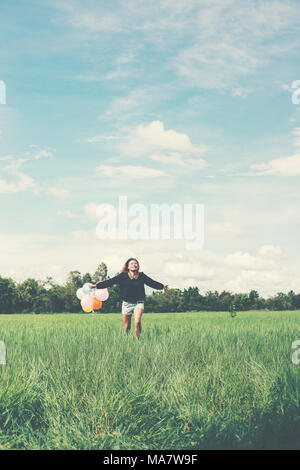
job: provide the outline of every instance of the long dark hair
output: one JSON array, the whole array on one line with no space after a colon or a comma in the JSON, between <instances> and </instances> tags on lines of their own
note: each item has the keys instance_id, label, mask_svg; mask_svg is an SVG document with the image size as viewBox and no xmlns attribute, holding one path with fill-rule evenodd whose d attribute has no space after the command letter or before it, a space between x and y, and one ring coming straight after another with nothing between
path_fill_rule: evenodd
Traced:
<instances>
[{"instance_id":1,"label":"long dark hair","mask_svg":"<svg viewBox=\"0 0 300 470\"><path fill-rule=\"evenodd\" d=\"M128 273L129 269L128 270L128 265L130 261L135 260L137 262L138 266L138 272L140 268L138 260L134 258L129 258L124 265L121 271L121 272L125 272Z\"/></svg>"}]
</instances>

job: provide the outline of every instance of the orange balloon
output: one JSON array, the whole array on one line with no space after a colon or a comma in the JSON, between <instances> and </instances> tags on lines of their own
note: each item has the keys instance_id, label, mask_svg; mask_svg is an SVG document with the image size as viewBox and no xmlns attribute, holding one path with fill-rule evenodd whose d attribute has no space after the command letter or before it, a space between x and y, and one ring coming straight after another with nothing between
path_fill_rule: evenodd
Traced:
<instances>
[{"instance_id":1,"label":"orange balloon","mask_svg":"<svg viewBox=\"0 0 300 470\"><path fill-rule=\"evenodd\" d=\"M96 298L94 298L93 307L94 310L99 310L102 306L102 301L101 301Z\"/></svg>"}]
</instances>

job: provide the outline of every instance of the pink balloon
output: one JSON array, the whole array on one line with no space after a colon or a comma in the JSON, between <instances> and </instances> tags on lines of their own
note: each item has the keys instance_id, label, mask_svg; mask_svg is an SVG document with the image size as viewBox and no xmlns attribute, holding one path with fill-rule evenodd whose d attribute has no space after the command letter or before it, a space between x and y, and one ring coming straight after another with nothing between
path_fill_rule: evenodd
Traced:
<instances>
[{"instance_id":1,"label":"pink balloon","mask_svg":"<svg viewBox=\"0 0 300 470\"><path fill-rule=\"evenodd\" d=\"M81 306L86 309L88 309L92 307L93 305L93 299L94 295L93 294L84 295L86 296L81 299Z\"/></svg>"},{"instance_id":2,"label":"pink balloon","mask_svg":"<svg viewBox=\"0 0 300 470\"><path fill-rule=\"evenodd\" d=\"M95 289L94 296L95 297L99 300L102 301L106 301L109 296L108 289L106 288L104 289Z\"/></svg>"}]
</instances>

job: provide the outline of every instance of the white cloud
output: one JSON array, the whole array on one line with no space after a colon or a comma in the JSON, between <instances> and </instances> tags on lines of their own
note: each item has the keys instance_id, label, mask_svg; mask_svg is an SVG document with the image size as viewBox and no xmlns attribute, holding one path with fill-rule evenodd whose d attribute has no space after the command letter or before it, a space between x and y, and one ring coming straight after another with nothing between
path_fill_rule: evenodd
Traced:
<instances>
[{"instance_id":1,"label":"white cloud","mask_svg":"<svg viewBox=\"0 0 300 470\"><path fill-rule=\"evenodd\" d=\"M207 162L199 156L209 148L204 145L198 146L193 144L187 134L170 129L166 130L162 121L153 121L148 124L141 124L128 131L123 137L110 135L106 136L101 135L85 139L91 143L97 143L105 140L116 141L120 140L121 142L117 144L115 150L121 158L136 157L147 157L154 161L165 164L172 167L176 172L176 168L183 170L189 170L202 169L207 166ZM114 166L105 164L98 167L98 171L104 175L110 177L123 176L135 178L162 176L167 174L162 170L144 167L134 165ZM111 158L105 163L117 161L115 158Z\"/></svg>"},{"instance_id":2,"label":"white cloud","mask_svg":"<svg viewBox=\"0 0 300 470\"><path fill-rule=\"evenodd\" d=\"M284 254L279 246L267 245L265 245L261 247L258 252L259 256L270 259L280 257Z\"/></svg>"},{"instance_id":3,"label":"white cloud","mask_svg":"<svg viewBox=\"0 0 300 470\"><path fill-rule=\"evenodd\" d=\"M68 24L74 28L84 30L91 34L99 34L108 31L119 32L122 28L122 23L115 13L104 13L103 8L99 10L92 4L83 6L79 1L68 1L60 0L58 1L52 1L50 5L55 7L59 10L65 11ZM55 18L54 22L66 21L59 18Z\"/></svg>"},{"instance_id":4,"label":"white cloud","mask_svg":"<svg viewBox=\"0 0 300 470\"><path fill-rule=\"evenodd\" d=\"M139 89L135 89L131 91L126 95L114 99L107 110L98 117L105 120L121 121L125 121L131 118L140 114L141 110L145 108L153 99L153 88L141 88Z\"/></svg>"},{"instance_id":5,"label":"white cloud","mask_svg":"<svg viewBox=\"0 0 300 470\"><path fill-rule=\"evenodd\" d=\"M207 162L201 158L189 158L185 157L179 153L173 152L167 154L152 154L148 157L151 159L165 164L179 166L180 170L185 169L201 169L207 166Z\"/></svg>"},{"instance_id":6,"label":"white cloud","mask_svg":"<svg viewBox=\"0 0 300 470\"><path fill-rule=\"evenodd\" d=\"M273 159L266 163L256 164L251 165L250 168L258 171L257 175L271 175L292 176L296 176L300 174L300 154L295 154L295 155Z\"/></svg>"},{"instance_id":7,"label":"white cloud","mask_svg":"<svg viewBox=\"0 0 300 470\"><path fill-rule=\"evenodd\" d=\"M151 159L162 163L178 165L183 167L185 164L185 162L184 162L181 154L177 153L171 153L167 155L165 154L152 154L148 157Z\"/></svg>"},{"instance_id":8,"label":"white cloud","mask_svg":"<svg viewBox=\"0 0 300 470\"><path fill-rule=\"evenodd\" d=\"M273 295L280 290L289 290L294 276L293 269L287 270L285 265L285 271L277 260L284 255L279 246L265 245L258 250L258 256L254 256L247 253L243 253L239 251L232 254L227 255L225 259L225 265L233 270L227 273L227 279L224 283L224 289L234 292L248 292L252 289L258 290L264 295ZM238 270L238 274L229 281L228 277Z\"/></svg>"},{"instance_id":9,"label":"white cloud","mask_svg":"<svg viewBox=\"0 0 300 470\"><path fill-rule=\"evenodd\" d=\"M250 168L258 171L258 173L253 174L249 174L249 176L258 175L271 175L292 176L296 176L300 174L300 153L295 154L287 157L282 157L271 160L265 163L260 163L251 165ZM296 137L293 142L294 147L300 147L300 127L296 127L292 129L291 134Z\"/></svg>"},{"instance_id":10,"label":"white cloud","mask_svg":"<svg viewBox=\"0 0 300 470\"><path fill-rule=\"evenodd\" d=\"M118 57L116 61L119 64L126 64L135 62L139 62L138 57L137 59L136 53L135 53L131 51L130 52L123 54Z\"/></svg>"},{"instance_id":11,"label":"white cloud","mask_svg":"<svg viewBox=\"0 0 300 470\"><path fill-rule=\"evenodd\" d=\"M20 170L23 166L24 163L28 162L32 159L38 160L43 157L47 157L52 156L52 152L48 150L38 149L37 146L33 144L29 146L32 148L37 148L37 149L32 156L31 152L26 152L23 154L27 158L17 158L13 155L8 155L0 158L0 161L9 161L10 163L2 167L3 171L8 173L13 176L10 179L13 181L9 181L5 178L0 178L0 193L16 193L25 191L28 189L32 189L36 192L38 191L37 186L33 178L27 174Z\"/></svg>"},{"instance_id":12,"label":"white cloud","mask_svg":"<svg viewBox=\"0 0 300 470\"><path fill-rule=\"evenodd\" d=\"M53 152L45 149L40 149L36 152L34 153L33 158L37 160L44 157L51 157L53 154Z\"/></svg>"},{"instance_id":13,"label":"white cloud","mask_svg":"<svg viewBox=\"0 0 300 470\"><path fill-rule=\"evenodd\" d=\"M0 193L13 193L22 192L28 189L36 189L36 184L33 178L26 174L20 171L20 169L27 159L16 159L2 169L12 175L10 183L5 179L0 179Z\"/></svg>"},{"instance_id":14,"label":"white cloud","mask_svg":"<svg viewBox=\"0 0 300 470\"><path fill-rule=\"evenodd\" d=\"M279 176L296 176L300 174L300 153L296 153L286 157L281 157L269 160L268 162L258 163L250 165L250 169L257 171L254 173L233 173L228 176L266 176L270 175ZM292 143L296 148L300 146L300 127L296 127L292 129L291 134L296 137ZM224 169L223 171L228 171Z\"/></svg>"},{"instance_id":15,"label":"white cloud","mask_svg":"<svg viewBox=\"0 0 300 470\"><path fill-rule=\"evenodd\" d=\"M191 46L187 48L182 48L174 62L174 66L178 72L195 86L205 89L225 90L233 87L240 90L240 84L242 80L260 69L265 68L281 56L296 48L296 43L288 40L277 43L275 39L278 34L281 38L283 30L291 31L296 24L295 17L297 13L295 4L272 1L267 3L261 2L255 5L250 1L239 2L235 1L206 3L193 14L194 30L197 32ZM270 46L270 39L274 40L274 44Z\"/></svg>"},{"instance_id":16,"label":"white cloud","mask_svg":"<svg viewBox=\"0 0 300 470\"><path fill-rule=\"evenodd\" d=\"M113 70L105 75L104 78L106 80L110 80L108 81L115 80L120 80L125 79L132 73L130 69L124 69L118 68L115 70Z\"/></svg>"},{"instance_id":17,"label":"white cloud","mask_svg":"<svg viewBox=\"0 0 300 470\"><path fill-rule=\"evenodd\" d=\"M164 265L163 272L164 270L165 275L177 278L187 278L191 277L195 278L199 280L207 279L211 279L215 273L214 269L209 267L199 266L195 263L181 262L169 262Z\"/></svg>"},{"instance_id":18,"label":"white cloud","mask_svg":"<svg viewBox=\"0 0 300 470\"><path fill-rule=\"evenodd\" d=\"M236 88L232 88L231 94L233 95L231 96L238 96L242 98L243 99L245 99L249 93L253 92L256 90L249 88L243 88L240 87Z\"/></svg>"},{"instance_id":19,"label":"white cloud","mask_svg":"<svg viewBox=\"0 0 300 470\"><path fill-rule=\"evenodd\" d=\"M33 179L29 176L23 173L19 173L17 174L16 175L17 179L14 179L14 182L10 183L3 179L0 179L0 193L15 193L24 191L31 188L35 188L35 183Z\"/></svg>"},{"instance_id":20,"label":"white cloud","mask_svg":"<svg viewBox=\"0 0 300 470\"><path fill-rule=\"evenodd\" d=\"M291 288L299 292L299 279L298 268L286 263L284 270L277 266L272 269L246 269L237 267L231 268L225 264L223 254L204 250L189 252L184 250L184 242L177 240L106 240L105 243L97 238L94 230L77 230L62 236L52 237L48 235L33 234L29 235L15 234L0 235L1 275L9 275L18 280L23 280L30 276L39 279L44 279L51 274L57 282L65 282L68 273L72 270L77 269L81 272L94 272L98 264L102 261L108 265L108 275L112 276L119 272L127 259L132 256L137 258L140 262L141 270L154 279L169 285L170 288L178 288L182 289L191 286L199 286L201 294L213 289L220 292L224 289L234 292L248 292L252 289L257 289L261 295L272 295L279 291L287 292Z\"/></svg>"},{"instance_id":21,"label":"white cloud","mask_svg":"<svg viewBox=\"0 0 300 470\"><path fill-rule=\"evenodd\" d=\"M291 133L296 136L296 138L293 142L293 143L296 147L300 146L300 127L297 127L293 129Z\"/></svg>"},{"instance_id":22,"label":"white cloud","mask_svg":"<svg viewBox=\"0 0 300 470\"><path fill-rule=\"evenodd\" d=\"M184 133L178 132L171 129L169 130L165 130L163 121L155 121L144 125L142 124L133 129L129 135L127 141L123 146L123 150L128 154L137 156L154 153L158 150L165 150L179 152L186 155L199 155L206 151L208 147L203 145L201 146L197 146L192 144L188 135Z\"/></svg>"},{"instance_id":23,"label":"white cloud","mask_svg":"<svg viewBox=\"0 0 300 470\"><path fill-rule=\"evenodd\" d=\"M60 187L51 187L53 188L49 188L47 192L51 195L61 199L63 199L69 196L69 192L67 189Z\"/></svg>"},{"instance_id":24,"label":"white cloud","mask_svg":"<svg viewBox=\"0 0 300 470\"><path fill-rule=\"evenodd\" d=\"M99 216L97 214L97 210L101 204L100 201L98 204L93 202L90 202L84 206L84 212L88 217L90 219L96 221L94 220L99 220ZM114 209L117 218L121 215L124 217L128 216L127 212L125 209L124 211L122 207L115 206Z\"/></svg>"},{"instance_id":25,"label":"white cloud","mask_svg":"<svg viewBox=\"0 0 300 470\"><path fill-rule=\"evenodd\" d=\"M205 226L206 235L209 237L210 236L224 237L228 238L237 237L243 237L249 235L249 233L248 232L237 225L229 222L215 222L213 223L206 223Z\"/></svg>"},{"instance_id":26,"label":"white cloud","mask_svg":"<svg viewBox=\"0 0 300 470\"><path fill-rule=\"evenodd\" d=\"M192 85L205 89L212 89L223 90L237 83L244 77L254 72L260 66L264 63L247 45L226 43L223 39L216 40L194 46L181 52L178 56L174 65L177 69L178 73L190 81Z\"/></svg>"},{"instance_id":27,"label":"white cloud","mask_svg":"<svg viewBox=\"0 0 300 470\"><path fill-rule=\"evenodd\" d=\"M119 136L111 135L100 135L98 136L94 136L90 138L85 139L84 141L90 143L96 143L101 142L107 140L119 140L120 138Z\"/></svg>"},{"instance_id":28,"label":"white cloud","mask_svg":"<svg viewBox=\"0 0 300 470\"><path fill-rule=\"evenodd\" d=\"M240 251L235 252L235 253L227 255L225 259L225 264L231 268L236 268L246 270L254 270L258 271L263 270L272 270L276 267L274 261L271 259L267 259L257 256L250 255L249 253L243 253Z\"/></svg>"},{"instance_id":29,"label":"white cloud","mask_svg":"<svg viewBox=\"0 0 300 470\"><path fill-rule=\"evenodd\" d=\"M227 290L235 293L248 292L253 289L258 291L264 295L273 295L282 289L284 278L284 273L279 270L270 270L266 271L254 270L248 271L250 270L243 270L237 277L231 280L224 283L224 288Z\"/></svg>"},{"instance_id":30,"label":"white cloud","mask_svg":"<svg viewBox=\"0 0 300 470\"><path fill-rule=\"evenodd\" d=\"M170 71L173 67L186 82L203 89L228 90L237 90L236 96L243 97L254 89L245 90L241 82L255 72L266 69L281 57L297 50L298 41L292 37L297 34L299 29L297 20L298 6L294 1L285 2L276 0L261 2L230 0L225 1L215 0L206 1L192 0L163 0L158 3L145 2L141 0L128 0L124 2L117 2L113 10L103 2L87 1L83 4L79 1L53 1L48 3L62 13L54 21L74 28L81 41L108 40L114 44L114 35L119 46L120 34L129 38L130 49L135 48L139 49L144 43L153 45L161 51L170 53L161 67ZM119 59L119 65L135 63L136 56L126 50ZM111 78L126 77L128 71L119 69L108 73ZM256 85L265 86L265 73L259 81L256 77ZM89 60L95 62L94 55ZM140 71L137 67L135 74Z\"/></svg>"},{"instance_id":31,"label":"white cloud","mask_svg":"<svg viewBox=\"0 0 300 470\"><path fill-rule=\"evenodd\" d=\"M0 157L0 161L7 161L12 160L13 156L14 155L6 155L8 156Z\"/></svg>"},{"instance_id":32,"label":"white cloud","mask_svg":"<svg viewBox=\"0 0 300 470\"><path fill-rule=\"evenodd\" d=\"M79 241L84 241L84 242L89 240L90 238L90 233L89 231L81 230L75 230L77 231L72 231L70 234L73 238Z\"/></svg>"},{"instance_id":33,"label":"white cloud","mask_svg":"<svg viewBox=\"0 0 300 470\"><path fill-rule=\"evenodd\" d=\"M154 178L164 176L167 174L162 170L140 166L132 165L117 166L103 165L99 165L96 170L104 177L112 178L117 177L132 179L141 179Z\"/></svg>"},{"instance_id":34,"label":"white cloud","mask_svg":"<svg viewBox=\"0 0 300 470\"><path fill-rule=\"evenodd\" d=\"M112 30L117 31L121 31L120 23L115 15L111 14L104 14L100 17L95 16L94 12L90 11L82 11L78 14L74 13L70 19L70 24L76 28L80 28L87 29L92 33L99 33L105 31L111 32Z\"/></svg>"},{"instance_id":35,"label":"white cloud","mask_svg":"<svg viewBox=\"0 0 300 470\"><path fill-rule=\"evenodd\" d=\"M79 218L79 216L71 211L69 210L57 210L57 215L59 215L65 217L69 219L72 219Z\"/></svg>"},{"instance_id":36,"label":"white cloud","mask_svg":"<svg viewBox=\"0 0 300 470\"><path fill-rule=\"evenodd\" d=\"M54 150L50 149L43 149L39 147L39 146L35 144L32 144L28 146L33 150L30 152L26 152L26 155L32 155L32 158L36 160L38 160L41 158L45 157L49 157L53 156L53 154Z\"/></svg>"},{"instance_id":37,"label":"white cloud","mask_svg":"<svg viewBox=\"0 0 300 470\"><path fill-rule=\"evenodd\" d=\"M97 219L97 214L96 216L97 208L100 205L93 202L90 202L84 206L84 212L90 219L95 220Z\"/></svg>"}]
</instances>

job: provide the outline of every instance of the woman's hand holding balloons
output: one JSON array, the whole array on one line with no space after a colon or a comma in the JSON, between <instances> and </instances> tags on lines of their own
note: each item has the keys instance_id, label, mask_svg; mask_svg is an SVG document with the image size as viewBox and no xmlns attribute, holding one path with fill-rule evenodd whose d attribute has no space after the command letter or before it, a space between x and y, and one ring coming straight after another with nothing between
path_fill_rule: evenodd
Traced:
<instances>
[{"instance_id":1,"label":"woman's hand holding balloons","mask_svg":"<svg viewBox=\"0 0 300 470\"><path fill-rule=\"evenodd\" d=\"M92 284L90 283L85 283L82 288L82 290L86 295L92 292Z\"/></svg>"},{"instance_id":2,"label":"woman's hand holding balloons","mask_svg":"<svg viewBox=\"0 0 300 470\"><path fill-rule=\"evenodd\" d=\"M102 306L102 302L106 300L109 296L108 289L96 289L96 285L89 283L85 283L83 287L78 289L76 293L77 298L81 301L81 305L83 310L88 313L94 310L99 310Z\"/></svg>"}]
</instances>

